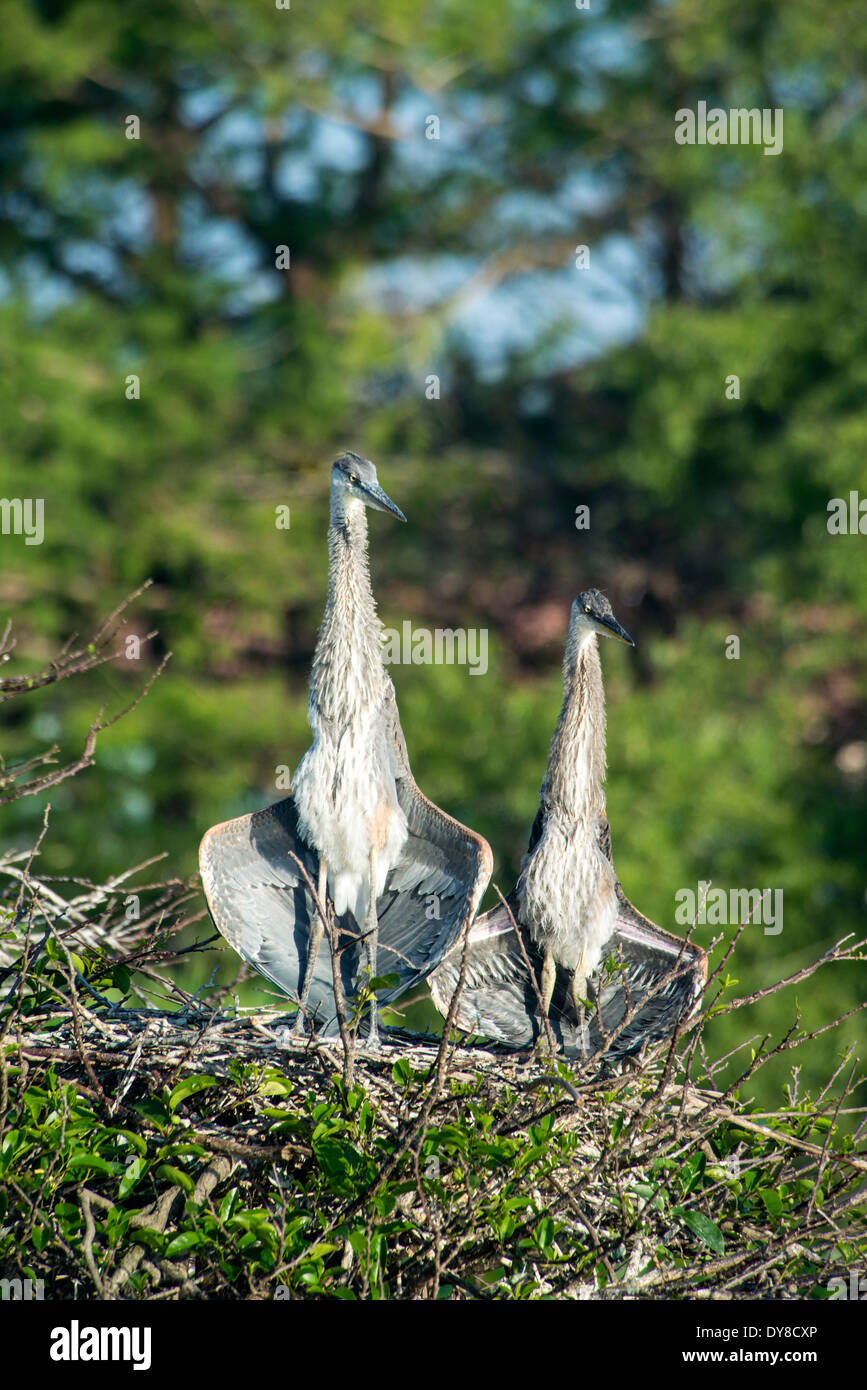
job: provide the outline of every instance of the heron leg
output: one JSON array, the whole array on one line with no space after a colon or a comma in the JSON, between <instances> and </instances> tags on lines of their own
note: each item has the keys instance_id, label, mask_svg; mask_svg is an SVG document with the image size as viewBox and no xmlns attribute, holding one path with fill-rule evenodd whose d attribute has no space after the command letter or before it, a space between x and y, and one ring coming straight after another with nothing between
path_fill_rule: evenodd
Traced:
<instances>
[{"instance_id":1,"label":"heron leg","mask_svg":"<svg viewBox=\"0 0 867 1390\"><path fill-rule=\"evenodd\" d=\"M541 999L542 1013L540 1030L535 1043L535 1048L543 1051L548 1044L548 1033L545 1027L545 1019L549 1013L556 982L557 966L550 948L545 948L543 955L542 967L539 980L539 994Z\"/></svg>"},{"instance_id":2,"label":"heron leg","mask_svg":"<svg viewBox=\"0 0 867 1390\"><path fill-rule=\"evenodd\" d=\"M376 977L377 967L378 923L376 893L376 850L371 847L369 859L369 889L366 925L367 939L367 962L370 980ZM374 995L370 1002L370 1023L367 1041L367 1045L370 1050L378 1050L380 1043L377 1015L377 1001Z\"/></svg>"},{"instance_id":3,"label":"heron leg","mask_svg":"<svg viewBox=\"0 0 867 1390\"><path fill-rule=\"evenodd\" d=\"M553 996L556 980L556 965L551 948L546 948L544 952L540 983L540 990L544 1013L548 1015Z\"/></svg>"},{"instance_id":4,"label":"heron leg","mask_svg":"<svg viewBox=\"0 0 867 1390\"><path fill-rule=\"evenodd\" d=\"M585 970L584 953L572 977L570 990L573 1006L575 1010L578 1025L582 1058L587 1056L587 1042L585 1030L585 1018L586 1010L584 1001L587 997L587 979Z\"/></svg>"},{"instance_id":5,"label":"heron leg","mask_svg":"<svg viewBox=\"0 0 867 1390\"><path fill-rule=\"evenodd\" d=\"M315 907L311 915L304 974L300 996L298 1013L292 1031L293 1036L303 1036L305 1032L305 1023L306 1007L315 971L316 963L324 932L324 927L318 911ZM324 912L327 911L327 861L320 856L317 892L317 896Z\"/></svg>"},{"instance_id":6,"label":"heron leg","mask_svg":"<svg viewBox=\"0 0 867 1390\"><path fill-rule=\"evenodd\" d=\"M587 978L580 966L573 974L571 984L571 996L576 1012L585 1008L584 1002L587 998Z\"/></svg>"}]
</instances>

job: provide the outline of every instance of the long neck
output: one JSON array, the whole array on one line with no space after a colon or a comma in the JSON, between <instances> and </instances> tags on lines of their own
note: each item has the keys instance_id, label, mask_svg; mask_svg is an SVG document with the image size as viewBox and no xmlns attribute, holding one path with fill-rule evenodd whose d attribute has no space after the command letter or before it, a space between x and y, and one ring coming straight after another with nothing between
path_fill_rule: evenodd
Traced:
<instances>
[{"instance_id":1,"label":"long neck","mask_svg":"<svg viewBox=\"0 0 867 1390\"><path fill-rule=\"evenodd\" d=\"M384 686L385 676L381 653L381 626L372 593L367 554L367 523L365 506L356 500L346 501L333 492L328 539L330 560L327 605L317 642L311 678L311 701L327 719L338 718L342 712L357 710L360 705L379 701Z\"/></svg>"},{"instance_id":2,"label":"long neck","mask_svg":"<svg viewBox=\"0 0 867 1390\"><path fill-rule=\"evenodd\" d=\"M548 766L542 788L542 799L568 818L591 825L600 812L606 767L605 705L600 662L596 637L589 632L568 647L564 664L564 699L560 717L551 745Z\"/></svg>"}]
</instances>

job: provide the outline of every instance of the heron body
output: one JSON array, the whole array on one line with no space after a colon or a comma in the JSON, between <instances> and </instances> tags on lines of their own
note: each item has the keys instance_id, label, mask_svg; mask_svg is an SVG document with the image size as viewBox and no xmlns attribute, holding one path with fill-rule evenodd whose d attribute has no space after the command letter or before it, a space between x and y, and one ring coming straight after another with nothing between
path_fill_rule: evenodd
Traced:
<instances>
[{"instance_id":1,"label":"heron body","mask_svg":"<svg viewBox=\"0 0 867 1390\"><path fill-rule=\"evenodd\" d=\"M374 871L373 893L378 898L407 838L407 823L397 793L398 765L384 710L395 699L393 686L382 662L381 628L371 588L367 558L367 522L365 505L359 499L345 497L338 480L332 483L331 516L328 538L330 556L328 600L314 658L307 715L315 739L297 769L292 785L302 834L326 862L328 885L338 916L350 909L360 925L365 923L371 888L371 857Z\"/></svg>"},{"instance_id":2,"label":"heron body","mask_svg":"<svg viewBox=\"0 0 867 1390\"><path fill-rule=\"evenodd\" d=\"M311 1022L325 1035L338 1027L330 953L320 950L324 928L296 859L316 888L320 904L332 898L341 947L337 963L345 995L355 992L365 976L395 975L398 983L377 993L385 1002L432 971L475 913L492 871L492 856L487 842L424 798L412 776L392 683L382 662L381 629L371 589L367 557L367 507L404 516L378 485L374 465L350 452L334 462L331 478L328 599L314 658L308 706L313 742L295 773L291 796L269 808L211 827L200 846L200 869L210 912L217 928L244 958L299 1003L296 1032ZM367 1041L374 1047L378 1033L374 1000Z\"/></svg>"},{"instance_id":3,"label":"heron body","mask_svg":"<svg viewBox=\"0 0 867 1390\"><path fill-rule=\"evenodd\" d=\"M519 914L533 941L559 965L577 975L577 989L597 967L605 944L613 933L617 910L616 879L612 864L599 847L599 828L604 816L603 786L606 767L605 706L596 630L584 620L582 604L573 609L564 662L564 699L540 795L540 813L537 842L526 859L515 890Z\"/></svg>"},{"instance_id":4,"label":"heron body","mask_svg":"<svg viewBox=\"0 0 867 1390\"><path fill-rule=\"evenodd\" d=\"M604 782L606 763L604 692L597 643L598 633L635 645L614 617L609 602L595 589L578 596L572 607L564 661L564 698L543 783L533 845L526 859L515 891L521 920L543 952L542 993L546 1011L551 1004L558 965L569 970L575 1007L581 1012L588 977L598 966L603 947L613 933L616 916L616 879L611 862L600 849L599 833L604 814Z\"/></svg>"},{"instance_id":5,"label":"heron body","mask_svg":"<svg viewBox=\"0 0 867 1390\"><path fill-rule=\"evenodd\" d=\"M457 1005L457 1026L514 1047L530 1046L550 1027L559 1045L570 1055L623 1057L670 1033L683 1013L695 1007L708 968L703 952L649 922L627 899L614 868L603 788L606 767L604 695L596 636L603 635L634 645L600 592L588 589L573 603L564 661L564 699L540 795L540 804L519 879L507 903L476 921L469 932L463 985ZM460 975L462 951L453 949L430 978L431 993L440 1012L447 1013Z\"/></svg>"}]
</instances>

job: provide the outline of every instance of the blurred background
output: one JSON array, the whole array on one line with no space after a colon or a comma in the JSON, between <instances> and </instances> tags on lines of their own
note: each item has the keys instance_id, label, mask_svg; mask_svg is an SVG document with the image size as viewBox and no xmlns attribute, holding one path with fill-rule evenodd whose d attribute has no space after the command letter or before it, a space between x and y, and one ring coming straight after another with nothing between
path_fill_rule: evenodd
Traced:
<instances>
[{"instance_id":1,"label":"blurred background","mask_svg":"<svg viewBox=\"0 0 867 1390\"><path fill-rule=\"evenodd\" d=\"M4 709L1 752L9 765L56 741L74 757L98 708L121 709L169 648L171 664L136 712L101 737L95 767L51 790L52 823L38 871L98 880L162 851L166 874L193 874L199 837L210 824L277 799L276 768L295 766L308 745L306 683L325 596L328 463L346 446L371 457L409 524L371 517L372 572L385 623L487 629L490 668L392 667L415 776L425 793L490 839L501 889L512 887L529 832L561 695L560 662L571 600L582 587L604 588L638 648L602 647L609 711L608 804L619 876L640 910L671 928L677 890L698 885L784 890L784 931L748 927L730 968L742 993L787 975L849 931L864 934L867 809L867 536L828 534L828 500L867 490L867 80L863 5L771 0L757 8L723 0L543 5L530 0L370 4L209 0L125 6L94 0L4 4L0 88L0 496L45 498L45 543L2 536L0 617L16 624L15 669L32 669L73 632L89 633L125 594L152 575L133 622L160 631L139 662L111 666ZM784 150L675 144L675 110L707 105L784 108ZM804 1024L815 1029L863 997L863 974L835 966L797 991ZM793 1020L792 992L714 1025L719 1052ZM801 1052L802 1084L816 1089L845 1044L865 1038L858 1017ZM31 846L43 818L45 795L3 807L3 846ZM787 1062L761 1082L776 1102ZM235 979L239 961L227 948L218 978ZM267 989L247 984L243 999L268 1001ZM290 529L275 526L276 508L290 508Z\"/></svg>"}]
</instances>

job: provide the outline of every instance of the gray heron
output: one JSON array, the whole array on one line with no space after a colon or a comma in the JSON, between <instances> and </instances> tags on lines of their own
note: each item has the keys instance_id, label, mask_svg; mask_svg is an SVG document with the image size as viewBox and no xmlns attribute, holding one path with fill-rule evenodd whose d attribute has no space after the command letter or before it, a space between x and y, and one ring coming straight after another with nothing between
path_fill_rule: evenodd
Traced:
<instances>
[{"instance_id":1,"label":"gray heron","mask_svg":"<svg viewBox=\"0 0 867 1390\"><path fill-rule=\"evenodd\" d=\"M568 1053L586 1057L605 1051L613 1057L630 1055L670 1033L683 1013L695 1007L708 971L705 953L647 920L627 899L614 868L603 787L606 767L605 705L597 638L602 636L635 645L615 617L609 601L595 588L581 593L573 602L564 660L564 697L540 794L540 803L519 879L509 899L474 923L469 932L465 976L456 1018L459 1028L517 1047L529 1046L544 1034L544 1013L558 1043ZM462 950L454 948L428 980L436 1007L446 1015L459 977ZM508 911L515 919L522 938L517 937Z\"/></svg>"},{"instance_id":2,"label":"gray heron","mask_svg":"<svg viewBox=\"0 0 867 1390\"><path fill-rule=\"evenodd\" d=\"M393 686L382 660L381 626L372 593L367 556L367 508L406 518L381 488L373 463L353 453L344 453L331 468L328 595L313 662L307 711L314 739L292 778L291 796L265 809L215 826L206 833L200 847L200 872L214 924L240 954L299 1004L295 1032L303 1032L308 1015L324 1035L337 1028L330 953L322 950L323 926L293 855L302 863L323 905L330 894L342 945L338 963L345 994L355 992L364 979L396 974L398 983L378 992L383 1003L429 974L473 917L492 871L492 855L486 841L423 797L412 777ZM369 1046L378 1045L376 998L370 1007Z\"/></svg>"}]
</instances>

